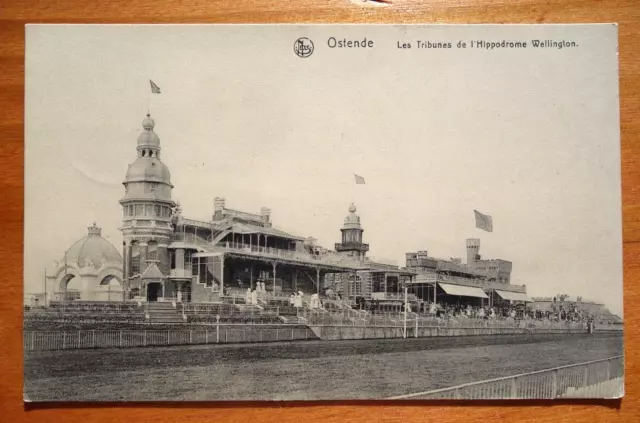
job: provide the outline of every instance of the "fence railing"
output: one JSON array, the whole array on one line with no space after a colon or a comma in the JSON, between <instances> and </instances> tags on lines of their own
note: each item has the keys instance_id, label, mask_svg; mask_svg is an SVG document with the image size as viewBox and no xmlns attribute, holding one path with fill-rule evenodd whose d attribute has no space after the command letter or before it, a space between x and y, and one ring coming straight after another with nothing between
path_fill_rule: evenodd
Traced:
<instances>
[{"instance_id":1,"label":"fence railing","mask_svg":"<svg viewBox=\"0 0 640 423\"><path fill-rule=\"evenodd\" d=\"M624 357L620 355L605 359L564 366L538 371L459 385L451 387L397 396L389 399L452 399L475 400L498 399L554 399L569 395L574 398L610 398L623 392L624 362ZM608 381L619 381L618 391L612 393L612 384Z\"/></svg>"},{"instance_id":2,"label":"fence railing","mask_svg":"<svg viewBox=\"0 0 640 423\"><path fill-rule=\"evenodd\" d=\"M156 346L189 345L225 343L239 343L293 341L317 339L316 335L310 329L297 327L265 328L257 326L227 327L221 325L210 330L115 330L111 331L91 330L61 331L24 331L23 346L25 351L39 351L73 349L106 348L122 348Z\"/></svg>"},{"instance_id":3,"label":"fence railing","mask_svg":"<svg viewBox=\"0 0 640 423\"><path fill-rule=\"evenodd\" d=\"M510 328L533 329L564 329L587 330L587 324L583 322L557 322L541 320L505 320L465 318L455 319L439 319L413 313L407 313L407 326L411 328L433 327L450 328ZM342 312L338 311L327 312L303 309L300 314L311 325L371 327L401 327L405 326L404 313L382 313L370 314L364 311L350 310Z\"/></svg>"}]
</instances>

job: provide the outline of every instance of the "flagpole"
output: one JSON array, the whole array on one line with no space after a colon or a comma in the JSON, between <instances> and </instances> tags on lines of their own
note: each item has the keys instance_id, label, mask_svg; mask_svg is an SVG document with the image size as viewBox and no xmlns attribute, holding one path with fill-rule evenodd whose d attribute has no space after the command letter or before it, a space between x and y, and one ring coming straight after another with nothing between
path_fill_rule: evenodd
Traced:
<instances>
[{"instance_id":1,"label":"flagpole","mask_svg":"<svg viewBox=\"0 0 640 423\"><path fill-rule=\"evenodd\" d=\"M46 268L45 266L44 273L44 287L45 289L44 304L45 309L47 306L47 275Z\"/></svg>"}]
</instances>

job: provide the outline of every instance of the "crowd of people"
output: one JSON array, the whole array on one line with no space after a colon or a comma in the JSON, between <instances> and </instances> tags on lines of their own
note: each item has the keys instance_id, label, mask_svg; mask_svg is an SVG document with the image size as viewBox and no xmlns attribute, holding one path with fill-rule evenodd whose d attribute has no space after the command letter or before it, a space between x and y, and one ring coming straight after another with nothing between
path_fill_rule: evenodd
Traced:
<instances>
[{"instance_id":1,"label":"crowd of people","mask_svg":"<svg viewBox=\"0 0 640 423\"><path fill-rule=\"evenodd\" d=\"M557 321L580 322L587 322L593 319L593 316L575 307L559 307L554 310L549 310L545 311L533 309L524 305L506 305L490 307L488 306L455 305L424 303L420 308L420 314L424 314L443 319L456 318L490 319L503 320L538 320Z\"/></svg>"}]
</instances>

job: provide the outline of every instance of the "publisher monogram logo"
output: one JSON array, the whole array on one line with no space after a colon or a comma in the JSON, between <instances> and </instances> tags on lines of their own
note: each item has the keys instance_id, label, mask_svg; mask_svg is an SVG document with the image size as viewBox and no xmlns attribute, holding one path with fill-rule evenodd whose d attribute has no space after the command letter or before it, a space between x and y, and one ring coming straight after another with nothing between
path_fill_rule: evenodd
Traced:
<instances>
[{"instance_id":1,"label":"publisher monogram logo","mask_svg":"<svg viewBox=\"0 0 640 423\"><path fill-rule=\"evenodd\" d=\"M314 46L312 41L305 37L303 37L296 40L294 44L294 51L296 55L302 58L308 57L312 54L314 50Z\"/></svg>"}]
</instances>

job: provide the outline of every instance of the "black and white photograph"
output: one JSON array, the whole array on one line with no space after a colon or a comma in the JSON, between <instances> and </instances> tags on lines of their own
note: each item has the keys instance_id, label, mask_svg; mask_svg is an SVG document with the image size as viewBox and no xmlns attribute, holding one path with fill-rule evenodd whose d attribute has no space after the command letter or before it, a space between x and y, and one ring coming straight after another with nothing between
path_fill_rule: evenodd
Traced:
<instances>
[{"instance_id":1,"label":"black and white photograph","mask_svg":"<svg viewBox=\"0 0 640 423\"><path fill-rule=\"evenodd\" d=\"M616 398L624 397L623 295L618 30L615 24L519 25L27 25L25 74L24 361L24 402L411 400L450 400Z\"/></svg>"}]
</instances>

